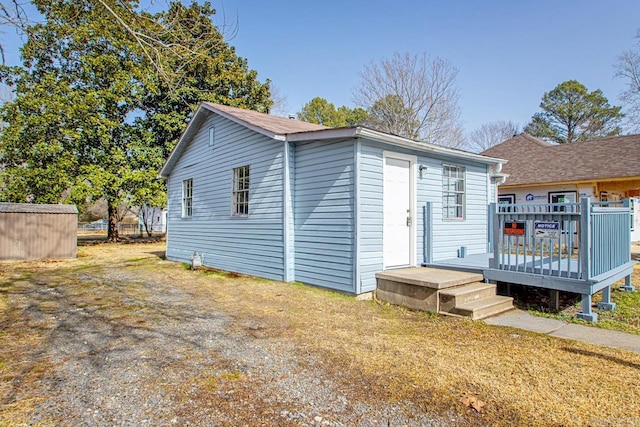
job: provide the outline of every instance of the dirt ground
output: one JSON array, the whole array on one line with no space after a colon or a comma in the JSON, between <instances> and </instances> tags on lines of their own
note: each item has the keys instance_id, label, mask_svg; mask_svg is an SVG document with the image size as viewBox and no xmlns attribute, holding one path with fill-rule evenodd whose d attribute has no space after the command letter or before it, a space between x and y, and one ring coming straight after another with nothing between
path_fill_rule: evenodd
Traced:
<instances>
[{"instance_id":1,"label":"dirt ground","mask_svg":"<svg viewBox=\"0 0 640 427\"><path fill-rule=\"evenodd\" d=\"M266 425L390 426L413 425L640 425L640 355L457 319L445 318L362 300L299 284L288 284L213 271L191 271L180 264L164 260L164 245L160 244L97 245L80 248L79 259L55 262L0 262L0 425Z\"/></svg>"}]
</instances>

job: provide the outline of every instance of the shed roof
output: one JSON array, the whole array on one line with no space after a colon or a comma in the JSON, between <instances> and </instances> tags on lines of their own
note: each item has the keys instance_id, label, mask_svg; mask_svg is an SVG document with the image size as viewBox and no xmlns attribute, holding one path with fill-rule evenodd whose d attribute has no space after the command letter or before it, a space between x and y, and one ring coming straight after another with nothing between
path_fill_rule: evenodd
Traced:
<instances>
[{"instance_id":1,"label":"shed roof","mask_svg":"<svg viewBox=\"0 0 640 427\"><path fill-rule=\"evenodd\" d=\"M509 161L503 166L502 172L508 175L504 185L530 185L549 184L559 182L573 182L629 178L640 178L640 135L630 135L557 145L548 143L525 133L522 133L481 153L493 157L499 157Z\"/></svg>"},{"instance_id":2,"label":"shed roof","mask_svg":"<svg viewBox=\"0 0 640 427\"><path fill-rule=\"evenodd\" d=\"M430 143L417 141L361 126L353 126L334 128L270 115L253 111L207 102L202 102L198 108L171 154L160 172L160 177L167 178L186 147L207 117L213 113L217 114L275 140L295 142L318 140L332 140L362 137L389 144L417 150L426 153L436 154L488 164L500 164L503 160Z\"/></svg>"},{"instance_id":3,"label":"shed roof","mask_svg":"<svg viewBox=\"0 0 640 427\"><path fill-rule=\"evenodd\" d=\"M0 213L30 213L53 214L77 214L78 212L76 205L64 204L41 204L19 203L0 202Z\"/></svg>"}]
</instances>

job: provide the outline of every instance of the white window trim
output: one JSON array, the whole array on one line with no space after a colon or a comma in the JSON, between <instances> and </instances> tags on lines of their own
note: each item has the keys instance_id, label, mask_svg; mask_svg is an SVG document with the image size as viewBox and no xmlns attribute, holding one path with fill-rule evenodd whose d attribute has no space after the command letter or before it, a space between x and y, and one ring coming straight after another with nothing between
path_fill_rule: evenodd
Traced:
<instances>
[{"instance_id":1,"label":"white window trim","mask_svg":"<svg viewBox=\"0 0 640 427\"><path fill-rule=\"evenodd\" d=\"M249 216L249 207L250 203L249 199L250 191L251 179L250 181L251 170L250 165L243 165L238 167L233 168L232 173L232 182L231 205L231 216L234 217L245 218ZM236 172L247 167L249 183L246 189L241 190L237 190L236 187L237 180L236 176ZM246 193L246 199L247 213L241 213L237 212L238 203L236 203L236 195L238 192L242 192Z\"/></svg>"},{"instance_id":2,"label":"white window trim","mask_svg":"<svg viewBox=\"0 0 640 427\"><path fill-rule=\"evenodd\" d=\"M189 178L182 181L182 218L191 218L193 214L193 179ZM191 194L187 196L187 187L188 189L187 183L189 183L189 189ZM189 200L189 209L190 211L187 215L187 200Z\"/></svg>"},{"instance_id":3,"label":"white window trim","mask_svg":"<svg viewBox=\"0 0 640 427\"><path fill-rule=\"evenodd\" d=\"M209 129L209 147L214 147L215 141L215 126L210 126Z\"/></svg>"},{"instance_id":4,"label":"white window trim","mask_svg":"<svg viewBox=\"0 0 640 427\"><path fill-rule=\"evenodd\" d=\"M442 214L442 221L465 221L467 216L466 215L466 200L467 190L466 167L459 165L443 163L442 168ZM445 216L446 207L450 206L448 205L445 206L445 193L451 193L445 190L445 168L452 168L461 169L463 173L463 179L464 189L462 192L462 217L449 217ZM459 194L459 192L455 192L452 194Z\"/></svg>"}]
</instances>

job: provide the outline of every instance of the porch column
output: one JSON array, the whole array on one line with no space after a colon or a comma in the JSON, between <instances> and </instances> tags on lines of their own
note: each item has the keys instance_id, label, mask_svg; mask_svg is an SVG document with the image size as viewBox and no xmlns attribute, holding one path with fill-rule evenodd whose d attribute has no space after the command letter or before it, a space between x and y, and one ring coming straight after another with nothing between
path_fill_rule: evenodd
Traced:
<instances>
[{"instance_id":1,"label":"porch column","mask_svg":"<svg viewBox=\"0 0 640 427\"><path fill-rule=\"evenodd\" d=\"M602 310L610 311L615 310L616 306L616 304L615 303L611 301L611 286L608 286L602 290L602 301L597 304L598 308Z\"/></svg>"},{"instance_id":2,"label":"porch column","mask_svg":"<svg viewBox=\"0 0 640 427\"><path fill-rule=\"evenodd\" d=\"M584 320L592 322L597 322L597 314L592 312L591 305L592 300L590 294L581 294L581 303L582 311L576 315L577 317Z\"/></svg>"},{"instance_id":3,"label":"porch column","mask_svg":"<svg viewBox=\"0 0 640 427\"><path fill-rule=\"evenodd\" d=\"M631 275L625 277L625 285L620 288L621 290L628 291L635 291L635 287L632 284L631 279Z\"/></svg>"}]
</instances>

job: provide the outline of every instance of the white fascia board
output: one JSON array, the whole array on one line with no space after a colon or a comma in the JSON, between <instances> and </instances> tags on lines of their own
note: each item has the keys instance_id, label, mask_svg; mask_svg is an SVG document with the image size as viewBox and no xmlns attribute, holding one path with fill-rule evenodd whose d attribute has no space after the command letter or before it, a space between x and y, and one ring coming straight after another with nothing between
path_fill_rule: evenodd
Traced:
<instances>
[{"instance_id":1,"label":"white fascia board","mask_svg":"<svg viewBox=\"0 0 640 427\"><path fill-rule=\"evenodd\" d=\"M423 152L438 154L488 164L495 164L499 165L506 162L505 160L457 150L446 147L428 143L418 142L402 137L362 127L346 127L315 131L295 133L286 135L287 141L297 142L315 140L324 140L346 138L354 138L361 137Z\"/></svg>"},{"instance_id":2,"label":"white fascia board","mask_svg":"<svg viewBox=\"0 0 640 427\"><path fill-rule=\"evenodd\" d=\"M287 134L285 139L291 142L296 142L318 140L343 139L344 138L354 138L358 136L357 131L358 128L347 127L345 128L336 128L313 131L309 131Z\"/></svg>"},{"instance_id":3,"label":"white fascia board","mask_svg":"<svg viewBox=\"0 0 640 427\"><path fill-rule=\"evenodd\" d=\"M203 115L210 113L214 113L243 126L261 134L276 140L285 141L286 139L284 135L275 134L257 126L252 125L222 111L217 109L206 103L201 103L198 107L192 118L159 173L158 178L167 179L177 160L184 150L185 146L199 129L204 119Z\"/></svg>"},{"instance_id":4,"label":"white fascia board","mask_svg":"<svg viewBox=\"0 0 640 427\"><path fill-rule=\"evenodd\" d=\"M187 142L199 128L203 119L202 115L207 113L202 111L206 107L204 104L200 104L186 128L183 132L178 142L170 154L158 175L158 178L167 179L176 162L182 153Z\"/></svg>"},{"instance_id":5,"label":"white fascia board","mask_svg":"<svg viewBox=\"0 0 640 427\"><path fill-rule=\"evenodd\" d=\"M464 159L487 164L500 164L506 161L501 159L488 157L480 155L433 144L424 142L419 142L398 136L385 133L365 128L360 128L359 136L368 138L394 145L426 152Z\"/></svg>"},{"instance_id":6,"label":"white fascia board","mask_svg":"<svg viewBox=\"0 0 640 427\"><path fill-rule=\"evenodd\" d=\"M285 141L285 137L282 135L276 134L272 132L258 126L250 124L236 117L205 103L204 102L203 106L209 110L225 118L243 126L254 131L270 138L282 141Z\"/></svg>"}]
</instances>

